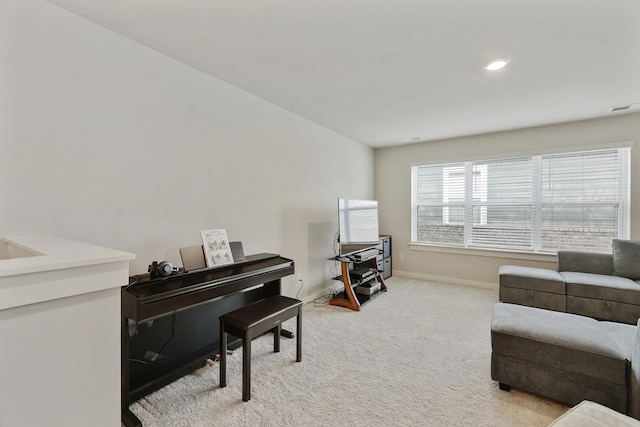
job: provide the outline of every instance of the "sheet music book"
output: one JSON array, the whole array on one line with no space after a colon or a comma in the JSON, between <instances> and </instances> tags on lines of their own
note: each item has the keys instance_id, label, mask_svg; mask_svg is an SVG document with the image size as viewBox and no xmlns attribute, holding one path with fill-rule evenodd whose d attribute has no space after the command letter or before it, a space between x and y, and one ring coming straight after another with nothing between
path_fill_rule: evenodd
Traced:
<instances>
[{"instance_id":1,"label":"sheet music book","mask_svg":"<svg viewBox=\"0 0 640 427\"><path fill-rule=\"evenodd\" d=\"M211 267L229 264L234 262L233 256L225 229L213 229L209 230L201 230L201 234L203 242L203 247L205 255L205 259L207 267L211 268Z\"/></svg>"}]
</instances>

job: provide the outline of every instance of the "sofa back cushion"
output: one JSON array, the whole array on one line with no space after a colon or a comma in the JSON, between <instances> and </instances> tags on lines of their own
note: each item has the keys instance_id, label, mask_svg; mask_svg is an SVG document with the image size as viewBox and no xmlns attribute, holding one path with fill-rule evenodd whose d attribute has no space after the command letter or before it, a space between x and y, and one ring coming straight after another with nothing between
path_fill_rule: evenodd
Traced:
<instances>
[{"instance_id":1,"label":"sofa back cushion","mask_svg":"<svg viewBox=\"0 0 640 427\"><path fill-rule=\"evenodd\" d=\"M613 259L614 275L628 278L634 280L640 280L640 241L625 240L619 239L614 239L612 244L613 248Z\"/></svg>"},{"instance_id":2,"label":"sofa back cushion","mask_svg":"<svg viewBox=\"0 0 640 427\"><path fill-rule=\"evenodd\" d=\"M563 272L565 271L598 274L611 275L613 271L613 256L610 254L590 252L578 251L558 250L557 255L558 272Z\"/></svg>"}]
</instances>

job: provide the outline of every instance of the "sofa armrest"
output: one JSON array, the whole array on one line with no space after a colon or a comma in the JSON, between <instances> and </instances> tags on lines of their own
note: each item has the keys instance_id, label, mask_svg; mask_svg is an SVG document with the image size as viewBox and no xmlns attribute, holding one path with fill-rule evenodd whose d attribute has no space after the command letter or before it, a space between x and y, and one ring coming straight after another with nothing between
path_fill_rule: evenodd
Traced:
<instances>
[{"instance_id":1,"label":"sofa armrest","mask_svg":"<svg viewBox=\"0 0 640 427\"><path fill-rule=\"evenodd\" d=\"M609 275L613 275L613 256L610 254L590 252L561 250L557 252L557 264L559 272L566 271L587 273Z\"/></svg>"},{"instance_id":2,"label":"sofa armrest","mask_svg":"<svg viewBox=\"0 0 640 427\"><path fill-rule=\"evenodd\" d=\"M629 389L628 391L629 395L629 400L628 411L629 415L636 419L640 419L640 320L639 320L636 327L636 337L631 357L631 369Z\"/></svg>"}]
</instances>

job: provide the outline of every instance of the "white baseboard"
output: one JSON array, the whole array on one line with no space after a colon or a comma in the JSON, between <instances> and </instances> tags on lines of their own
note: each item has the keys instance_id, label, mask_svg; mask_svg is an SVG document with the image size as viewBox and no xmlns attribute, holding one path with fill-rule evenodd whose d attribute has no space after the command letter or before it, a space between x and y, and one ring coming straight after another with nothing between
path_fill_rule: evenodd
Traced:
<instances>
[{"instance_id":1,"label":"white baseboard","mask_svg":"<svg viewBox=\"0 0 640 427\"><path fill-rule=\"evenodd\" d=\"M396 276L410 278L434 282L440 283L461 285L493 290L498 290L498 284L485 282L474 281L448 277L415 273L393 269L393 275ZM335 287L329 286L325 288L308 295L304 295L301 299L305 304L332 293Z\"/></svg>"},{"instance_id":2,"label":"white baseboard","mask_svg":"<svg viewBox=\"0 0 640 427\"><path fill-rule=\"evenodd\" d=\"M335 288L335 286L329 286L325 288L317 291L311 294L302 296L301 300L302 300L303 304L314 301L319 298L326 296L332 293L332 292Z\"/></svg>"},{"instance_id":3,"label":"white baseboard","mask_svg":"<svg viewBox=\"0 0 640 427\"><path fill-rule=\"evenodd\" d=\"M468 286L494 290L498 290L498 284L494 283L482 282L462 279L440 276L415 273L394 269L392 274L402 277L418 279L442 283L447 283Z\"/></svg>"}]
</instances>

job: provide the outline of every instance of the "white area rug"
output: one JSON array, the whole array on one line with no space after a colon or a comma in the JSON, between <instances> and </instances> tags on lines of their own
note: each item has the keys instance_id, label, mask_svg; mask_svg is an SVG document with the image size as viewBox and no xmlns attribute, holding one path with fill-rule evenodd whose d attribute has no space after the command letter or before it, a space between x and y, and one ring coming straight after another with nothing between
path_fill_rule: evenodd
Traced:
<instances>
[{"instance_id":1,"label":"white area rug","mask_svg":"<svg viewBox=\"0 0 640 427\"><path fill-rule=\"evenodd\" d=\"M516 390L504 393L490 377L490 323L493 305L498 301L496 291L461 286L429 283L417 280L394 277L386 281L389 291L362 307L360 312L327 305L316 307L311 302L303 308L303 361L295 363L295 340L281 339L281 353L273 353L271 334L253 341L251 401L244 403L241 399L241 348L228 357L227 388L219 388L219 363L206 366L132 404L131 409L147 427L215 426L545 426L568 409L563 405ZM284 323L285 328L295 332L295 319Z\"/></svg>"}]
</instances>

